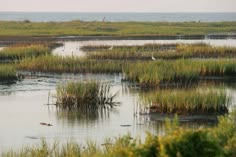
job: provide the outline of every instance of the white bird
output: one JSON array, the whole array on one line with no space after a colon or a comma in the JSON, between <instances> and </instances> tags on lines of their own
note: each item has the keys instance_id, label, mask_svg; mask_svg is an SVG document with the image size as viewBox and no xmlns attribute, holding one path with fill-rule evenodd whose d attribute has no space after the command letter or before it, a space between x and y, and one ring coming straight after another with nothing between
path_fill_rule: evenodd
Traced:
<instances>
[{"instance_id":1,"label":"white bird","mask_svg":"<svg viewBox=\"0 0 236 157\"><path fill-rule=\"evenodd\" d=\"M156 60L155 56L154 58L153 56L153 52L152 54L152 58L151 56L152 60Z\"/></svg>"},{"instance_id":2,"label":"white bird","mask_svg":"<svg viewBox=\"0 0 236 157\"><path fill-rule=\"evenodd\" d=\"M112 46L108 49L111 50L113 49L113 46Z\"/></svg>"}]
</instances>

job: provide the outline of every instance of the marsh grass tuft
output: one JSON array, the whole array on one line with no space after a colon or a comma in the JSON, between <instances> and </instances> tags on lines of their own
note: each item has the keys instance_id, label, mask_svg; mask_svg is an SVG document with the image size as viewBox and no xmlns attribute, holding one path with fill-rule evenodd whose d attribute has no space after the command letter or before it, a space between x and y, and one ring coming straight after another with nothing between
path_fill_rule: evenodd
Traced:
<instances>
[{"instance_id":1,"label":"marsh grass tuft","mask_svg":"<svg viewBox=\"0 0 236 157\"><path fill-rule=\"evenodd\" d=\"M65 85L59 85L57 88L57 101L56 105L60 108L66 110L75 110L88 112L92 111L96 111L99 109L108 109L112 108L118 104L114 100L117 95L117 92L113 95L111 95L110 90L110 86L106 84L99 83L94 81L90 81L88 82L70 82Z\"/></svg>"},{"instance_id":2,"label":"marsh grass tuft","mask_svg":"<svg viewBox=\"0 0 236 157\"><path fill-rule=\"evenodd\" d=\"M147 109L149 113L153 113L182 114L186 115L187 114L221 114L228 113L228 109L232 102L231 100L231 96L227 94L226 90L222 87L217 88L209 87L210 88L202 87L199 87L191 89L168 89L153 91L141 94L140 98L140 102L145 110Z\"/></svg>"}]
</instances>

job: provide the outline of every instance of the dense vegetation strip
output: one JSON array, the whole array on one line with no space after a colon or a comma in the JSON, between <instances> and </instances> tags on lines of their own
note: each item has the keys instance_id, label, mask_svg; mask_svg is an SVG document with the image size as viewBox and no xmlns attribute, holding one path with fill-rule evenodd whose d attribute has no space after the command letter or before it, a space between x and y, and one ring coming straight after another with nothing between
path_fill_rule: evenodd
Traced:
<instances>
[{"instance_id":1,"label":"dense vegetation strip","mask_svg":"<svg viewBox=\"0 0 236 157\"><path fill-rule=\"evenodd\" d=\"M236 22L213 22L209 23L195 22L85 22L81 21L59 22L36 22L24 21L20 22L8 21L0 21L0 36L57 36L76 35L89 36L87 35L98 36L135 36L172 35L201 35L218 33L222 34L232 33L236 32Z\"/></svg>"},{"instance_id":2,"label":"dense vegetation strip","mask_svg":"<svg viewBox=\"0 0 236 157\"><path fill-rule=\"evenodd\" d=\"M28 57L36 57L42 55L46 55L44 54L50 53L50 52L49 48L45 45L39 44L29 44L25 45L18 45L12 46L5 48L4 49L0 51L0 60L17 60Z\"/></svg>"},{"instance_id":3,"label":"dense vegetation strip","mask_svg":"<svg viewBox=\"0 0 236 157\"><path fill-rule=\"evenodd\" d=\"M19 70L35 71L40 72L62 73L118 73L122 71L122 66L124 62L122 61L111 61L113 60L101 61L91 60L83 58L73 57L69 57L55 56L47 55L45 56L40 56L36 58L29 58L22 60L18 67Z\"/></svg>"},{"instance_id":4,"label":"dense vegetation strip","mask_svg":"<svg viewBox=\"0 0 236 157\"><path fill-rule=\"evenodd\" d=\"M236 49L235 47L217 46L213 46L205 44L179 44L176 49L176 53L180 55L185 58L191 57L200 58L227 58L236 57Z\"/></svg>"},{"instance_id":5,"label":"dense vegetation strip","mask_svg":"<svg viewBox=\"0 0 236 157\"><path fill-rule=\"evenodd\" d=\"M227 95L227 92L223 88L217 88L209 87L211 88L203 87L199 88L183 89L167 89L152 91L147 92L140 95L140 100L141 108L143 108L142 112L151 113L162 113L175 114L173 113L182 114L220 114L227 113L230 105L231 105L231 96Z\"/></svg>"},{"instance_id":6,"label":"dense vegetation strip","mask_svg":"<svg viewBox=\"0 0 236 157\"><path fill-rule=\"evenodd\" d=\"M61 144L56 142L52 145L48 144L47 142L43 141L37 146L33 146L23 147L19 150L4 151L2 154L3 157L18 157L22 156L31 157L43 157L47 156L54 157L70 157L74 156L87 157L153 157L179 157L177 156L186 157L200 157L198 156L205 157L232 157L236 156L236 133L235 112L227 116L219 118L219 122L217 126L209 129L205 128L198 129L196 130L183 128L178 125L178 121L171 122L167 119L165 128L166 132L164 136L158 136L147 134L145 141L142 141L138 138L133 138L129 135L128 135L113 139L107 139L102 146L95 143L95 141L89 141L86 146L82 146L75 142L69 142L65 144Z\"/></svg>"},{"instance_id":7,"label":"dense vegetation strip","mask_svg":"<svg viewBox=\"0 0 236 157\"><path fill-rule=\"evenodd\" d=\"M129 60L148 60L157 59L168 59L191 58L226 58L236 57L236 48L232 47L217 47L209 45L202 43L199 43L195 44L148 44L141 46L85 46L81 48L82 50L86 52L87 57L91 59L109 59L120 60L124 59Z\"/></svg>"},{"instance_id":8,"label":"dense vegetation strip","mask_svg":"<svg viewBox=\"0 0 236 157\"><path fill-rule=\"evenodd\" d=\"M202 77L222 77L229 76L236 77L236 59L215 59L197 60L199 59L193 60L187 60L183 59L179 60L170 61L162 60L158 61L140 62L138 61L130 64L124 68L124 72L127 80L138 83L142 86L154 86L162 84L171 83L193 83L198 80Z\"/></svg>"}]
</instances>

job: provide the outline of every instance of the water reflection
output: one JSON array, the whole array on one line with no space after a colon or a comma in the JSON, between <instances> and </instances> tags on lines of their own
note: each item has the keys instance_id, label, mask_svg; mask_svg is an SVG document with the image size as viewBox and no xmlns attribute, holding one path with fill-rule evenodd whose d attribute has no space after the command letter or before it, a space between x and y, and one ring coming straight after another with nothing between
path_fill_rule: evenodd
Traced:
<instances>
[{"instance_id":1,"label":"water reflection","mask_svg":"<svg viewBox=\"0 0 236 157\"><path fill-rule=\"evenodd\" d=\"M56 112L56 117L58 121L58 123L66 124L70 124L70 125L74 126L78 124L83 125L83 124L91 126L93 126L94 123L101 123L104 121L109 120L110 116L112 111L111 110L107 110L95 111L87 113L80 112L74 111L69 111L57 109Z\"/></svg>"}]
</instances>

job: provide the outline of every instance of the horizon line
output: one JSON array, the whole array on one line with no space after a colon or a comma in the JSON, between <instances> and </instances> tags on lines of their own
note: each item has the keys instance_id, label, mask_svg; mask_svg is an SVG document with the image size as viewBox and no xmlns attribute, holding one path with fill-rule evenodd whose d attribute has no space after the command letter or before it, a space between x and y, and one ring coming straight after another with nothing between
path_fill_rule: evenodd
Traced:
<instances>
[{"instance_id":1,"label":"horizon line","mask_svg":"<svg viewBox=\"0 0 236 157\"><path fill-rule=\"evenodd\" d=\"M197 12L187 11L181 12L177 11L169 12L154 12L150 11L152 12L140 11L120 11L114 12L106 11L100 12L102 11L0 11L1 13L4 12L16 12L20 13L18 12L23 13L236 13L236 11L234 12L221 11L215 12L217 11L213 12L208 11L202 12Z\"/></svg>"}]
</instances>

